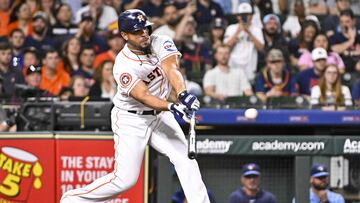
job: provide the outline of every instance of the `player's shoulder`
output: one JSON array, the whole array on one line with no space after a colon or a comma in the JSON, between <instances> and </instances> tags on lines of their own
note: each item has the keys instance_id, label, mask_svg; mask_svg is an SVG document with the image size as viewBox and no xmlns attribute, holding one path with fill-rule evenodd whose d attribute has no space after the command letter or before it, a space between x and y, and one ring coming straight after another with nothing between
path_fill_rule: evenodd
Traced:
<instances>
[{"instance_id":1,"label":"player's shoulder","mask_svg":"<svg viewBox=\"0 0 360 203\"><path fill-rule=\"evenodd\" d=\"M167 42L173 43L173 41L171 37L167 35L164 35L152 34L151 37L152 46L155 46L162 45Z\"/></svg>"}]
</instances>

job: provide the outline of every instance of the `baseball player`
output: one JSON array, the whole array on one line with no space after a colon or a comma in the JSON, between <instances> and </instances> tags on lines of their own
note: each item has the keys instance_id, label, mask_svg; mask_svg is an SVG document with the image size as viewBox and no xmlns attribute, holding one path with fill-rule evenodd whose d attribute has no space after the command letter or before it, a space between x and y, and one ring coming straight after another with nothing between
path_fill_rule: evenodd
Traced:
<instances>
[{"instance_id":1,"label":"baseball player","mask_svg":"<svg viewBox=\"0 0 360 203\"><path fill-rule=\"evenodd\" d=\"M187 91L181 74L178 70L178 62L180 54L170 37L159 35L151 35L151 24L143 11L136 9L131 9L120 14L118 21L120 33L127 42L123 49L116 57L113 73L117 83L117 93L113 99L114 107L111 112L112 124L112 129L114 133L115 161L114 171L107 175L96 180L86 187L68 191L62 196L61 203L90 202L105 202L115 197L133 186L137 181L146 145L150 144L153 148L169 157L175 168L187 199L189 203L210 203L207 192L201 177L197 162L187 157L187 142L183 133L173 114L189 122L188 110L197 111L200 107L198 99ZM172 100L180 103L168 102Z\"/></svg>"}]
</instances>

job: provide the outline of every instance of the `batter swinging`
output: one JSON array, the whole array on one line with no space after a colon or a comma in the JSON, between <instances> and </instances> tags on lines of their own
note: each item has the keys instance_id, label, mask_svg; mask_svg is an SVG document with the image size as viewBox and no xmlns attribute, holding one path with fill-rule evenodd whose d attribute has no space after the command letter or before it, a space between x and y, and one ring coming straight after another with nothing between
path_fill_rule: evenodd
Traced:
<instances>
[{"instance_id":1,"label":"batter swinging","mask_svg":"<svg viewBox=\"0 0 360 203\"><path fill-rule=\"evenodd\" d=\"M115 152L115 164L113 172L96 180L86 187L68 191L62 196L61 203L94 202L105 202L117 196L131 187L136 183L139 173L146 145L150 144L153 148L169 157L170 161L173 163L186 197L189 203L210 203L196 160L190 160L187 156L187 143L182 130L172 114L174 114L189 122L189 111L197 111L200 107L198 99L194 95L187 93L182 75L178 70L178 62L180 54L170 37L159 35L151 35L151 24L142 10L132 9L124 12L119 16L118 23L121 34L127 43L121 52L117 55L113 73L118 86L117 93L113 100L114 106L111 113ZM172 103L167 101L172 91L176 93L180 103Z\"/></svg>"}]
</instances>

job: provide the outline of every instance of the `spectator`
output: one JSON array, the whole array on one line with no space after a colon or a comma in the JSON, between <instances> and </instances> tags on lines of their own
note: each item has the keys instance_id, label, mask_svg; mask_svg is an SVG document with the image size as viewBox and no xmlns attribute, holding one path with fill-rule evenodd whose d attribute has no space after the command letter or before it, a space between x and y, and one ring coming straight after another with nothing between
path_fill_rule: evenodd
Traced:
<instances>
[{"instance_id":1,"label":"spectator","mask_svg":"<svg viewBox=\"0 0 360 203\"><path fill-rule=\"evenodd\" d=\"M333 52L329 49L329 45L327 36L322 33L320 33L315 36L313 43L313 48L322 48L328 51L327 65L328 64L333 64L337 65L338 68L341 73L345 73L345 65L342 59L337 53ZM311 57L311 52L307 50L305 50L303 54L300 57L297 64L300 71L304 70L308 68L313 67L313 63Z\"/></svg>"},{"instance_id":2,"label":"spectator","mask_svg":"<svg viewBox=\"0 0 360 203\"><path fill-rule=\"evenodd\" d=\"M336 6L330 7L330 9L331 15L329 15L324 19L323 24L323 29L327 36L330 37L335 34L335 33L340 31L341 28L339 26L339 18L340 14L342 11L350 9L350 0L336 0Z\"/></svg>"},{"instance_id":3,"label":"spectator","mask_svg":"<svg viewBox=\"0 0 360 203\"><path fill-rule=\"evenodd\" d=\"M40 89L46 91L53 96L57 96L63 87L68 87L70 81L70 77L68 73L61 69L57 69L57 65L59 62L59 55L57 51L53 49L50 49L45 51L43 62L42 72L41 77Z\"/></svg>"},{"instance_id":4,"label":"spectator","mask_svg":"<svg viewBox=\"0 0 360 203\"><path fill-rule=\"evenodd\" d=\"M13 32L11 31L18 28L19 29L23 30L24 34L27 36L31 36L32 32L32 24L31 26L32 14L29 6L27 3L21 2L23 3L20 3L13 9L8 26L8 33L9 33Z\"/></svg>"},{"instance_id":5,"label":"spectator","mask_svg":"<svg viewBox=\"0 0 360 203\"><path fill-rule=\"evenodd\" d=\"M296 38L300 32L301 30L301 26L305 20L305 18L307 14L306 8L304 2L304 0L293 0L291 6L291 8L290 15L288 15L282 27L286 35L292 38Z\"/></svg>"},{"instance_id":6,"label":"spectator","mask_svg":"<svg viewBox=\"0 0 360 203\"><path fill-rule=\"evenodd\" d=\"M84 77L80 75L75 75L77 76L72 77L70 84L70 86L72 89L73 94L71 95L74 97L83 97L87 96L89 92L89 88L87 87L85 78Z\"/></svg>"},{"instance_id":7,"label":"spectator","mask_svg":"<svg viewBox=\"0 0 360 203\"><path fill-rule=\"evenodd\" d=\"M221 18L215 18L211 25L211 30L209 40L211 41L207 42L212 45L212 51L214 51L220 46L223 44L224 37L226 26L227 28L227 23L225 19Z\"/></svg>"},{"instance_id":8,"label":"spectator","mask_svg":"<svg viewBox=\"0 0 360 203\"><path fill-rule=\"evenodd\" d=\"M355 105L359 107L360 105L360 80L356 81L353 85L352 90L352 97L355 103Z\"/></svg>"},{"instance_id":9,"label":"spectator","mask_svg":"<svg viewBox=\"0 0 360 203\"><path fill-rule=\"evenodd\" d=\"M12 12L10 8L10 0L0 0L0 17L1 21L0 26L0 37L4 37L8 35L8 26L10 19L11 12Z\"/></svg>"},{"instance_id":10,"label":"spectator","mask_svg":"<svg viewBox=\"0 0 360 203\"><path fill-rule=\"evenodd\" d=\"M41 66L37 65L31 65L26 68L23 68L26 70L25 79L26 85L22 93L21 92L21 97L26 98L30 97L34 97L47 96L45 92L42 90L40 90L41 74Z\"/></svg>"},{"instance_id":11,"label":"spectator","mask_svg":"<svg viewBox=\"0 0 360 203\"><path fill-rule=\"evenodd\" d=\"M248 80L252 81L254 78L257 65L258 55L258 51L264 49L264 40L261 28L257 27L252 24L252 19L253 9L249 3L241 3L238 8L238 14L237 18L238 22L237 24L233 24L227 27L224 39L224 43L232 49L229 63L231 68L238 68L242 69L245 73Z\"/></svg>"},{"instance_id":12,"label":"spectator","mask_svg":"<svg viewBox=\"0 0 360 203\"><path fill-rule=\"evenodd\" d=\"M13 67L12 68L11 58L12 60L11 52L11 48L10 44L6 41L2 42L0 42L0 76L2 79L3 89L5 94L9 94L11 95L15 93L15 85L18 84L24 84L24 78L22 74L17 68Z\"/></svg>"},{"instance_id":13,"label":"spectator","mask_svg":"<svg viewBox=\"0 0 360 203\"><path fill-rule=\"evenodd\" d=\"M238 69L229 67L228 63L230 54L229 48L223 45L218 47L215 54L215 59L218 65L212 69L207 71L205 75L203 80L203 84L205 95L209 96L213 99L223 101L228 97L233 96L240 96L244 95L248 96L253 94L250 84L248 81L246 76L242 69Z\"/></svg>"},{"instance_id":14,"label":"spectator","mask_svg":"<svg viewBox=\"0 0 360 203\"><path fill-rule=\"evenodd\" d=\"M80 53L80 68L77 74L77 75L81 75L85 78L87 86L90 87L95 83L94 74L95 69L93 64L94 64L96 53L95 55L95 50L92 46L84 45L81 50Z\"/></svg>"},{"instance_id":15,"label":"spectator","mask_svg":"<svg viewBox=\"0 0 360 203\"><path fill-rule=\"evenodd\" d=\"M329 174L325 165L321 164L315 164L311 167L310 180L311 187L310 190L310 199L309 203L329 202L334 203L345 203L345 201L343 197L339 194L331 191L327 189L329 184L329 182L328 178ZM295 203L295 199L293 199L293 203Z\"/></svg>"},{"instance_id":16,"label":"spectator","mask_svg":"<svg viewBox=\"0 0 360 203\"><path fill-rule=\"evenodd\" d=\"M275 203L276 201L275 196L271 193L260 188L260 177L261 173L260 168L257 164L253 163L248 163L243 166L241 179L242 187L234 191L229 197L229 203L247 203L251 202L262 203Z\"/></svg>"},{"instance_id":17,"label":"spectator","mask_svg":"<svg viewBox=\"0 0 360 203\"><path fill-rule=\"evenodd\" d=\"M44 12L48 17L50 26L51 26L55 25L57 21L55 15L53 14L57 14L56 7L57 6L55 2L57 0L40 0L40 10Z\"/></svg>"},{"instance_id":18,"label":"spectator","mask_svg":"<svg viewBox=\"0 0 360 203\"><path fill-rule=\"evenodd\" d=\"M345 10L340 13L340 23L341 31L336 32L330 39L331 49L335 52L341 55L344 61L347 72L353 71L356 63L360 58L360 35L358 31L355 26L356 21L353 12L350 10Z\"/></svg>"},{"instance_id":19,"label":"spectator","mask_svg":"<svg viewBox=\"0 0 360 203\"><path fill-rule=\"evenodd\" d=\"M313 68L305 69L306 70L300 72L295 78L292 92L294 95L298 95L298 94L310 96L311 92L311 88L317 85L318 85L318 79L322 76L324 71L326 67L326 60L328 56L326 50L322 48L317 48L312 51L312 58L314 66Z\"/></svg>"},{"instance_id":20,"label":"spectator","mask_svg":"<svg viewBox=\"0 0 360 203\"><path fill-rule=\"evenodd\" d=\"M86 44L90 45L94 47L96 51L96 53L100 53L106 51L107 49L106 41L101 37L97 34L95 32L95 27L94 18L92 17L90 12L83 12L81 16L81 20L79 26L79 31L77 32L75 36L80 39L81 44Z\"/></svg>"},{"instance_id":21,"label":"spectator","mask_svg":"<svg viewBox=\"0 0 360 203\"><path fill-rule=\"evenodd\" d=\"M194 36L196 32L196 28L197 24L191 16L184 18L186 20L183 31L181 34L182 36L178 46L179 50L183 55L184 66L186 69L187 77L188 79L198 83L201 83L203 77L206 71L212 67L212 56L211 52L212 48L203 42L199 42L194 41Z\"/></svg>"},{"instance_id":22,"label":"spectator","mask_svg":"<svg viewBox=\"0 0 360 203\"><path fill-rule=\"evenodd\" d=\"M38 11L40 7L39 2L38 0L24 0L22 1L29 5L31 14L33 14L37 11Z\"/></svg>"},{"instance_id":23,"label":"spectator","mask_svg":"<svg viewBox=\"0 0 360 203\"><path fill-rule=\"evenodd\" d=\"M350 91L348 87L341 84L340 73L336 65L331 64L326 67L322 76L319 80L319 84L311 88L311 105L316 106L321 106L325 110L331 110L340 109L337 107L341 107L345 106L348 107L353 105Z\"/></svg>"},{"instance_id":24,"label":"spectator","mask_svg":"<svg viewBox=\"0 0 360 203\"><path fill-rule=\"evenodd\" d=\"M102 54L97 55L94 63L94 67L97 68L103 61L108 60L115 62L115 59L118 53L121 51L125 44L125 40L122 38L120 33L118 29L114 29L110 31L109 32L107 43L110 48L106 52L100 53Z\"/></svg>"},{"instance_id":25,"label":"spectator","mask_svg":"<svg viewBox=\"0 0 360 203\"><path fill-rule=\"evenodd\" d=\"M61 48L61 43L77 33L79 30L78 26L72 23L72 15L71 8L68 4L64 3L62 3L57 7L55 12L56 16L56 24L53 25L51 29L51 33L53 38L54 38L56 46L56 48Z\"/></svg>"},{"instance_id":26,"label":"spectator","mask_svg":"<svg viewBox=\"0 0 360 203\"><path fill-rule=\"evenodd\" d=\"M289 58L288 43L286 39L283 36L281 32L281 23L279 17L274 14L267 14L263 19L263 25L264 23L263 32L265 42L264 49L258 52L258 70L266 65L266 59L265 57L268 52L273 48L280 49L285 57L284 58L284 62L288 63L289 62Z\"/></svg>"},{"instance_id":27,"label":"spectator","mask_svg":"<svg viewBox=\"0 0 360 203\"><path fill-rule=\"evenodd\" d=\"M311 50L311 47L313 43L313 41L318 32L318 28L315 22L311 20L307 20L303 23L299 36L296 38L291 40L289 43L290 62L292 66L296 67L296 66L298 62L298 58L305 52Z\"/></svg>"},{"instance_id":28,"label":"spectator","mask_svg":"<svg viewBox=\"0 0 360 203\"><path fill-rule=\"evenodd\" d=\"M194 95L198 96L202 96L203 94L202 88L201 87L198 83L188 80L186 76L186 70L183 66L183 61L181 61L180 64L180 69L179 67L181 74L182 74L185 81L185 85L187 89L188 93L194 94Z\"/></svg>"},{"instance_id":29,"label":"spectator","mask_svg":"<svg viewBox=\"0 0 360 203\"><path fill-rule=\"evenodd\" d=\"M82 15L85 13L90 12L90 16L95 20L93 21L98 23L94 26L98 29L104 31L112 22L117 21L117 15L116 10L112 7L105 5L104 6L103 0L89 0L87 6L81 8L76 14L76 22L78 23L82 21Z\"/></svg>"},{"instance_id":30,"label":"spectator","mask_svg":"<svg viewBox=\"0 0 360 203\"><path fill-rule=\"evenodd\" d=\"M64 42L62 49L63 61L63 62L60 66L60 67L72 76L76 74L78 71L80 67L80 63L79 59L81 47L80 40L76 37L71 37L71 38Z\"/></svg>"},{"instance_id":31,"label":"spectator","mask_svg":"<svg viewBox=\"0 0 360 203\"><path fill-rule=\"evenodd\" d=\"M32 21L32 35L27 37L25 41L25 47L34 47L42 54L43 50L54 48L55 43L52 38L51 39L48 35L49 28L48 19L45 13L41 11L37 11L33 16Z\"/></svg>"},{"instance_id":32,"label":"spectator","mask_svg":"<svg viewBox=\"0 0 360 203\"><path fill-rule=\"evenodd\" d=\"M197 0L196 8L197 8L194 14L195 21L196 21L199 26L198 27L198 33L202 36L204 36L204 33L209 33L210 31L209 26L212 21L217 17L221 17L220 18L224 17L224 14L220 5L214 1L212 0Z\"/></svg>"},{"instance_id":33,"label":"spectator","mask_svg":"<svg viewBox=\"0 0 360 203\"><path fill-rule=\"evenodd\" d=\"M273 97L286 96L290 95L291 89L291 77L289 72L286 68L284 62L284 58L282 52L278 49L271 49L267 56L267 64L265 68L257 75L256 80L255 86L256 94L265 104L268 97Z\"/></svg>"},{"instance_id":34,"label":"spectator","mask_svg":"<svg viewBox=\"0 0 360 203\"><path fill-rule=\"evenodd\" d=\"M25 36L22 30L20 29L15 29L10 33L9 37L9 41L11 45L12 49L12 66L14 67L18 67L20 71L21 69L22 71L23 63L23 53L25 38Z\"/></svg>"},{"instance_id":35,"label":"spectator","mask_svg":"<svg viewBox=\"0 0 360 203\"><path fill-rule=\"evenodd\" d=\"M319 16L328 14L328 8L326 2L326 0L309 0L308 2L308 6L309 14L315 15Z\"/></svg>"},{"instance_id":36,"label":"spectator","mask_svg":"<svg viewBox=\"0 0 360 203\"><path fill-rule=\"evenodd\" d=\"M36 49L37 48L31 47L27 47L29 48L25 48L23 52L23 66L21 68L24 76L26 75L26 71L29 66L35 64L40 64L39 54L38 53Z\"/></svg>"},{"instance_id":37,"label":"spectator","mask_svg":"<svg viewBox=\"0 0 360 203\"><path fill-rule=\"evenodd\" d=\"M89 94L89 96L99 98L108 98L111 100L115 95L117 90L115 80L113 76L112 71L114 63L111 61L103 61L100 65L96 70L95 75L96 82L95 83L91 88Z\"/></svg>"},{"instance_id":38,"label":"spectator","mask_svg":"<svg viewBox=\"0 0 360 203\"><path fill-rule=\"evenodd\" d=\"M123 0L122 9L120 10L124 10L133 9L139 8L143 5L144 1L142 0Z\"/></svg>"},{"instance_id":39,"label":"spectator","mask_svg":"<svg viewBox=\"0 0 360 203\"><path fill-rule=\"evenodd\" d=\"M153 27L158 27L163 24L163 20L160 18L164 15L163 14L165 4L165 0L150 0L148 1L139 9L146 13L148 17L150 17L149 21L153 23L154 23Z\"/></svg>"},{"instance_id":40,"label":"spectator","mask_svg":"<svg viewBox=\"0 0 360 203\"><path fill-rule=\"evenodd\" d=\"M263 3L259 3L258 0L237 0L231 2L232 4L232 13L233 15L237 15L238 14L238 10L239 4L243 3L247 3L251 5L253 9L253 14L251 20L251 24L256 27L262 28L263 25L262 24L261 15L262 17L262 10L261 12L258 6L262 4ZM266 1L268 0L262 0L262 2Z\"/></svg>"}]
</instances>

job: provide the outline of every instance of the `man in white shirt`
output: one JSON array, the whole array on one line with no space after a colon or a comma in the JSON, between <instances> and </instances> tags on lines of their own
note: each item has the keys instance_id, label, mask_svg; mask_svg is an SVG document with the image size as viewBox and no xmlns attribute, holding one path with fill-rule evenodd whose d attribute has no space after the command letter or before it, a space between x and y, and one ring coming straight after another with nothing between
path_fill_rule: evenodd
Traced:
<instances>
[{"instance_id":1,"label":"man in white shirt","mask_svg":"<svg viewBox=\"0 0 360 203\"><path fill-rule=\"evenodd\" d=\"M229 63L231 68L239 68L243 70L250 81L254 80L257 65L258 51L264 49L264 39L262 31L260 27L255 26L252 22L253 10L252 6L248 3L241 3L238 7L238 23L228 26L225 32L224 43L231 48L231 52L230 59Z\"/></svg>"},{"instance_id":2,"label":"man in white shirt","mask_svg":"<svg viewBox=\"0 0 360 203\"><path fill-rule=\"evenodd\" d=\"M116 11L113 7L105 5L104 6L103 0L89 0L89 1L88 5L78 10L76 14L76 23L78 23L81 21L81 17L82 13L90 11L92 15L93 18L96 19L97 24L97 28L101 30L106 30L108 25L109 25L114 22L117 21L117 15Z\"/></svg>"},{"instance_id":3,"label":"man in white shirt","mask_svg":"<svg viewBox=\"0 0 360 203\"><path fill-rule=\"evenodd\" d=\"M215 54L215 58L217 62L217 66L210 70L206 72L203 80L203 84L205 95L209 96L214 99L218 100L223 101L228 97L233 96L240 96L244 95L248 96L253 95L253 92L250 84L243 70L239 69L232 68L228 64L230 53L230 49L226 46L223 45L218 47Z\"/></svg>"}]
</instances>

